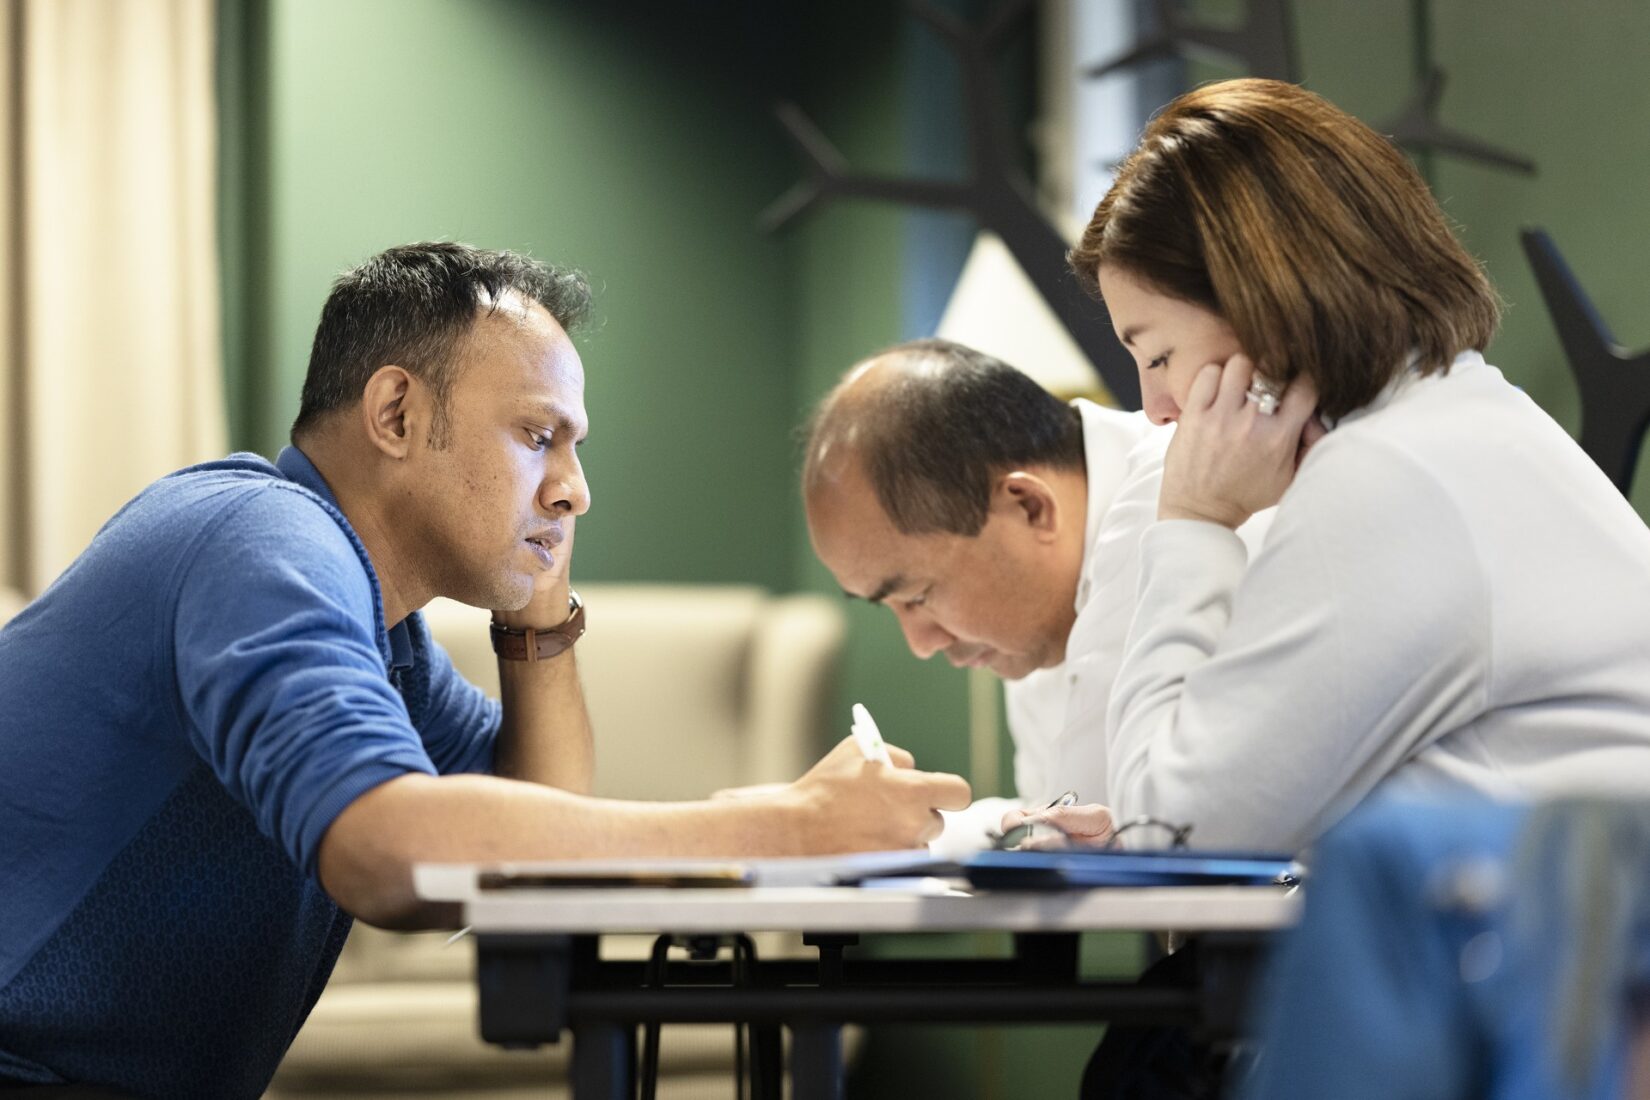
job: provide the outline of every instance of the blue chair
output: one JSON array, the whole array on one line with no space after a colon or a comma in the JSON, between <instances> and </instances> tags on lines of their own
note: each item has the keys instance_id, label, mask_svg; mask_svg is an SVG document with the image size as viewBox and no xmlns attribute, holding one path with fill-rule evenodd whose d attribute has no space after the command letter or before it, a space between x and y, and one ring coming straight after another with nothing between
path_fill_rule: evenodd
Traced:
<instances>
[{"instance_id":1,"label":"blue chair","mask_svg":"<svg viewBox=\"0 0 1650 1100\"><path fill-rule=\"evenodd\" d=\"M1650 988L1650 803L1565 801L1524 808L1478 802L1438 803L1376 801L1351 814L1316 850L1301 925L1281 941L1260 989L1258 1057L1238 1089L1243 1099L1324 1098L1339 1100L1621 1100L1628 1095L1628 1054L1635 1026L1635 996Z\"/></svg>"}]
</instances>

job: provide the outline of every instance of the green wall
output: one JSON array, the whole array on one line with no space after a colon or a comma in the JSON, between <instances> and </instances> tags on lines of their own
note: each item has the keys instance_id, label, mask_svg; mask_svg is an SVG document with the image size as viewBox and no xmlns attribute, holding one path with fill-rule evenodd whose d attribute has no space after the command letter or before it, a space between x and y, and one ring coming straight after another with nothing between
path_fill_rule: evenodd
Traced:
<instances>
[{"instance_id":1,"label":"green wall","mask_svg":"<svg viewBox=\"0 0 1650 1100\"><path fill-rule=\"evenodd\" d=\"M393 243L439 237L518 249L590 272L597 288L596 320L575 338L585 359L592 432L584 451L595 507L581 526L575 573L583 578L750 582L788 589L793 565L788 539L774 537L790 501L788 428L796 405L790 264L785 244L758 232L754 213L789 182L789 158L752 87L762 67L747 65L740 23L710 34L692 14L664 4L648 19L626 9L521 0L280 0L226 6L224 79L242 78L241 94L226 105L225 151L242 191L226 195L226 242L240 249L227 259L231 377L236 444L268 452L281 445L293 414L318 309L336 272Z\"/></svg>"},{"instance_id":2,"label":"green wall","mask_svg":"<svg viewBox=\"0 0 1650 1100\"><path fill-rule=\"evenodd\" d=\"M1455 1L1434 3L1432 42L1439 64L1462 75L1445 94L1451 115L1495 143L1521 151L1536 161L1541 173L1533 180L1516 179L1439 157L1435 176L1439 192L1449 198L1451 213L1465 224L1468 243L1485 262L1510 306L1491 358L1573 431L1580 423L1575 390L1553 328L1515 234L1523 226L1547 228L1619 342L1638 349L1650 344L1650 84L1645 71L1650 51L1650 7L1637 0L1593 0L1573 7L1518 0L1487 18L1481 6ZM1641 455L1633 498L1642 516L1650 517L1650 451Z\"/></svg>"}]
</instances>

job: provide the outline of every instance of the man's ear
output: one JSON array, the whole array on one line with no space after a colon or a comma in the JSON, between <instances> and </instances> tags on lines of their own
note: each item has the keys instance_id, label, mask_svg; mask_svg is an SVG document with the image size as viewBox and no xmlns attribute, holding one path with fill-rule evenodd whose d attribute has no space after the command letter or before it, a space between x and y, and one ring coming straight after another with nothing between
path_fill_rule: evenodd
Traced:
<instances>
[{"instance_id":1,"label":"man's ear","mask_svg":"<svg viewBox=\"0 0 1650 1100\"><path fill-rule=\"evenodd\" d=\"M416 404L414 379L403 367L386 365L375 371L364 387L361 410L363 426L371 445L389 457L405 458L410 447L412 422L417 417L411 406Z\"/></svg>"},{"instance_id":2,"label":"man's ear","mask_svg":"<svg viewBox=\"0 0 1650 1100\"><path fill-rule=\"evenodd\" d=\"M1013 518L1029 528L1041 539L1051 539L1058 534L1063 519L1058 499L1052 486L1044 479L1026 471L1016 470L1001 476L998 481L993 503L1009 510Z\"/></svg>"}]
</instances>

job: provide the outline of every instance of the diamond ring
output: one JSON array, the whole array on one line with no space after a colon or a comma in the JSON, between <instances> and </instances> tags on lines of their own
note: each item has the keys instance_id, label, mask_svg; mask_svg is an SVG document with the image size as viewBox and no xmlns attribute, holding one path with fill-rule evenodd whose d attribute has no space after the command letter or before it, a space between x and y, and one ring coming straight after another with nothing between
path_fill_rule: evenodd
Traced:
<instances>
[{"instance_id":1,"label":"diamond ring","mask_svg":"<svg viewBox=\"0 0 1650 1100\"><path fill-rule=\"evenodd\" d=\"M1251 383L1245 394L1246 400L1256 405L1260 415L1269 416L1276 412L1280 398L1280 393L1272 384L1257 376Z\"/></svg>"}]
</instances>

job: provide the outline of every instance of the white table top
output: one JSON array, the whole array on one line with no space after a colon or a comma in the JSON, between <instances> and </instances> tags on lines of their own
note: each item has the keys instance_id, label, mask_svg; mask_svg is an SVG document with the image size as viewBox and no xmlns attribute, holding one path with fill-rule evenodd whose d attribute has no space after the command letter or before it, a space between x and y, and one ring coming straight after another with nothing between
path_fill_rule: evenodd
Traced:
<instances>
[{"instance_id":1,"label":"white table top","mask_svg":"<svg viewBox=\"0 0 1650 1100\"><path fill-rule=\"evenodd\" d=\"M1086 890L963 892L931 879L867 888L819 886L768 886L721 888L590 888L542 887L483 890L478 879L483 872L504 869L519 872L534 865L420 864L415 870L415 890L426 900L462 903L466 921L479 933L608 933L631 932L715 933L768 931L817 932L1076 931L1173 929L1178 931L1263 930L1289 926L1298 919L1300 896L1273 886L1172 887L1105 887Z\"/></svg>"}]
</instances>

